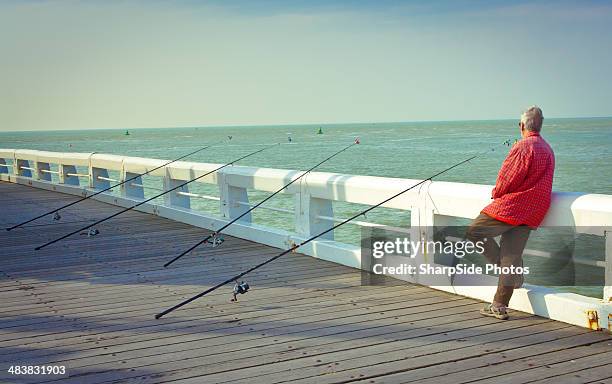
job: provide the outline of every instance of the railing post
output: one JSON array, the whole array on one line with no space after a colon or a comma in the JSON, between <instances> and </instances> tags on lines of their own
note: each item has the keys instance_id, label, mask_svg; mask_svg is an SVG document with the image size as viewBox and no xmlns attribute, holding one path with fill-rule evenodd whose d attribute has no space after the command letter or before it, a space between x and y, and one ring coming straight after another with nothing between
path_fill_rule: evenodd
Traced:
<instances>
[{"instance_id":1,"label":"railing post","mask_svg":"<svg viewBox=\"0 0 612 384\"><path fill-rule=\"evenodd\" d=\"M17 159L16 152L13 152L12 165L13 171L13 175L17 176L18 174L19 176L19 168L17 163Z\"/></svg>"},{"instance_id":2,"label":"railing post","mask_svg":"<svg viewBox=\"0 0 612 384\"><path fill-rule=\"evenodd\" d=\"M110 187L110 182L107 180L102 180L98 178L101 177L108 178L109 174L107 169L101 168L91 167L90 174L90 187L94 189L102 190Z\"/></svg>"},{"instance_id":3,"label":"railing post","mask_svg":"<svg viewBox=\"0 0 612 384\"><path fill-rule=\"evenodd\" d=\"M327 220L320 219L319 216L334 217L332 201L313 197L307 192L305 183L300 183L300 192L295 195L295 220L296 232L303 237L308 237L323 232L335 224ZM320 237L321 239L334 240L334 231L330 232Z\"/></svg>"},{"instance_id":4,"label":"railing post","mask_svg":"<svg viewBox=\"0 0 612 384\"><path fill-rule=\"evenodd\" d=\"M36 162L37 179L46 181L51 182L52 180L52 176L51 174L46 172L41 172L44 170L50 171L50 164L45 162Z\"/></svg>"},{"instance_id":5,"label":"railing post","mask_svg":"<svg viewBox=\"0 0 612 384\"><path fill-rule=\"evenodd\" d=\"M609 231L605 231L605 278L603 296L604 301L612 302L612 231L608 230Z\"/></svg>"},{"instance_id":6,"label":"railing post","mask_svg":"<svg viewBox=\"0 0 612 384\"><path fill-rule=\"evenodd\" d=\"M3 165L1 166L0 167L0 174L8 174L10 173L8 167L6 167L6 162L4 158L0 158L0 165Z\"/></svg>"},{"instance_id":7,"label":"railing post","mask_svg":"<svg viewBox=\"0 0 612 384\"><path fill-rule=\"evenodd\" d=\"M134 179L126 183L122 184L121 189L121 196L126 197L140 199L144 199L144 188L140 186L142 183L142 179L137 172L135 173L123 171L122 174L122 181L134 178Z\"/></svg>"},{"instance_id":8,"label":"railing post","mask_svg":"<svg viewBox=\"0 0 612 384\"><path fill-rule=\"evenodd\" d=\"M189 192L188 186L185 185L175 190L164 195L164 205L178 207L189 209L190 207L190 200L189 196L179 195L178 192ZM179 180L171 178L169 174L168 170L166 170L166 175L163 180L163 186L165 192L177 186L186 182L183 180Z\"/></svg>"},{"instance_id":9,"label":"railing post","mask_svg":"<svg viewBox=\"0 0 612 384\"><path fill-rule=\"evenodd\" d=\"M80 185L79 177L75 176L68 176L69 173L74 174L78 173L77 172L76 166L73 165L59 164L59 179L60 183L70 185Z\"/></svg>"},{"instance_id":10,"label":"railing post","mask_svg":"<svg viewBox=\"0 0 612 384\"><path fill-rule=\"evenodd\" d=\"M217 172L217 178L220 195L220 206L221 214L225 219L232 220L245 212L250 208L249 203L248 193L246 188L238 187L230 185L228 179L228 175L223 172ZM240 219L239 221L250 223L252 219L251 212Z\"/></svg>"}]
</instances>

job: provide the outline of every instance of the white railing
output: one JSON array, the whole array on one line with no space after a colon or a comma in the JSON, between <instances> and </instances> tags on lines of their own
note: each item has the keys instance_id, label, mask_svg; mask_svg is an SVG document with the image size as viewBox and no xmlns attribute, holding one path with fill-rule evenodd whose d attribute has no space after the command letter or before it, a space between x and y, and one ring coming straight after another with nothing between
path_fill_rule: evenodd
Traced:
<instances>
[{"instance_id":1,"label":"white railing","mask_svg":"<svg viewBox=\"0 0 612 384\"><path fill-rule=\"evenodd\" d=\"M570 293L562 293L541 287L530 286L517 290L511 302L511 307L574 324L600 328L612 328L612 234L612 195L575 193L553 193L552 205L542 225L573 227L577 232L606 237L605 261L584 260L584 264L605 268L603 300ZM295 230L290 232L269 226L254 224L248 215L224 232L231 235L282 248L286 248L326 229L343 218L334 216L333 202L340 202L373 205L421 180L312 172L282 192L294 196L294 209L266 207L283 215L293 215ZM108 176L110 172L118 172L121 181L154 169L168 161L164 160L91 153L63 153L29 150L0 149L0 179L65 193L87 196L118 181ZM273 192L300 175L302 171L231 166L202 178L196 182L216 186L219 197L189 192L189 185L167 194L161 204L144 203L138 210L213 230L241 214L254 203L249 202L248 190ZM434 181L426 183L387 203L383 207L410 212L411 228L395 228L424 240L432 239L432 226L442 226L452 218L474 218L490 200L492 186ZM167 190L217 168L220 164L186 162L180 161L154 171L149 175L163 178L163 188L147 187L140 177L121 186L119 193L102 193L94 199L122 206L129 206L144 198L146 189ZM360 247L336 241L331 233L299 249L304 253L353 267L360 268ZM453 285L433 287L484 300L491 300L495 286ZM219 215L211 215L191 208L191 199L219 200ZM353 224L366 227L380 225L357 219ZM527 254L545 257L547 253L527 250ZM78 173L76 168L87 169L87 173ZM55 173L58 182L52 181Z\"/></svg>"}]
</instances>

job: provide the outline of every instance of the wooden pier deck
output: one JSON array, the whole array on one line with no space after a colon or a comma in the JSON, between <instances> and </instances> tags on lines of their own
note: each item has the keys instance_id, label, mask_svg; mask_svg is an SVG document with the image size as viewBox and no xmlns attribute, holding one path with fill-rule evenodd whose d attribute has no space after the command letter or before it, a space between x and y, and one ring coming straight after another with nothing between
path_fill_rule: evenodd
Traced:
<instances>
[{"instance_id":1,"label":"wooden pier deck","mask_svg":"<svg viewBox=\"0 0 612 384\"><path fill-rule=\"evenodd\" d=\"M218 249L203 248L165 270L161 264L208 233L203 229L137 212L129 212L100 226L101 234L94 237L76 236L36 252L32 248L78 227L86 220L101 218L120 208L93 201L87 201L65 211L59 224L34 226L9 232L0 230L0 382L125 383L284 383L407 383L612 383L612 340L609 335L514 311L510 321L499 321L479 316L480 302L427 288L403 283L395 286L361 286L359 271L299 254L290 254L246 277L253 288L236 303L230 302L230 285L157 321L154 314L278 252L275 248L231 237ZM0 220L3 227L11 225L78 198L8 183L0 183ZM37 377L19 378L6 374L10 365L44 365L67 365L70 377ZM36 224L48 224L52 220L46 217Z\"/></svg>"}]
</instances>

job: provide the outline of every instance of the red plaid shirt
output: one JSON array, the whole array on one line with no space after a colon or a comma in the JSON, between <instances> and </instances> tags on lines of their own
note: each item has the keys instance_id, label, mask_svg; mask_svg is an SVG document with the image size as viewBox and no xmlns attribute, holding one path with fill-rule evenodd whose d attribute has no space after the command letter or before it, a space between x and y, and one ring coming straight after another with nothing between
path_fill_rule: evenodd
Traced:
<instances>
[{"instance_id":1,"label":"red plaid shirt","mask_svg":"<svg viewBox=\"0 0 612 384\"><path fill-rule=\"evenodd\" d=\"M514 145L503 163L498 176L495 187L492 192L493 202L484 208L482 212L498 220L513 225L527 225L535 229L540 225L550 206L555 160L553 151L547 142L537 132L528 132L527 136Z\"/></svg>"}]
</instances>

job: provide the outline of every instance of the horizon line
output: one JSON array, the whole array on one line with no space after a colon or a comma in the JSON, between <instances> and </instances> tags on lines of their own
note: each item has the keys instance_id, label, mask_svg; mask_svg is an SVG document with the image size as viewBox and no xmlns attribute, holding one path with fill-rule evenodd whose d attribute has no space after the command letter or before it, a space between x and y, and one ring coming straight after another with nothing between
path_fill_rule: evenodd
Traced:
<instances>
[{"instance_id":1,"label":"horizon line","mask_svg":"<svg viewBox=\"0 0 612 384\"><path fill-rule=\"evenodd\" d=\"M519 118L498 118L494 119L467 119L445 120L417 120L395 121L383 121L347 122L333 123L327 122L305 123L280 123L242 124L197 125L177 126L129 127L101 128L77 128L55 129L44 129L10 130L0 130L0 133L21 132L38 132L45 131L49 132L78 131L89 130L93 131L106 130L130 130L153 129L176 129L199 128L226 128L253 127L257 128L262 127L280 127L303 126L323 126L344 125L359 124L357 125L374 124L431 123L466 122L506 121L517 120ZM612 116L580 116L576 117L545 117L544 122L548 119L558 119L562 120L579 119L601 119L612 118Z\"/></svg>"}]
</instances>

